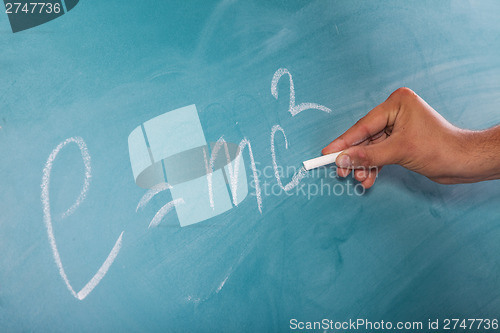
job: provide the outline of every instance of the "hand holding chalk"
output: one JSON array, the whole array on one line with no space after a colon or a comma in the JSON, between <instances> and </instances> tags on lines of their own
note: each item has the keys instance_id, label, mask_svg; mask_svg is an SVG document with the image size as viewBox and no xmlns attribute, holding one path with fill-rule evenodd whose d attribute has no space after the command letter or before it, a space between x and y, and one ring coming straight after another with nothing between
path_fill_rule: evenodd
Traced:
<instances>
[{"instance_id":1,"label":"hand holding chalk","mask_svg":"<svg viewBox=\"0 0 500 333\"><path fill-rule=\"evenodd\" d=\"M335 163L337 156L338 156L343 152L341 151L339 152L329 154L319 157L302 162L305 169L305 170L309 170L323 166L330 164Z\"/></svg>"},{"instance_id":2,"label":"hand holding chalk","mask_svg":"<svg viewBox=\"0 0 500 333\"><path fill-rule=\"evenodd\" d=\"M324 157L304 162L305 168L313 168L325 163L331 163L336 157L337 175L344 177L354 170L353 175L366 189L372 186L381 167L388 164L397 164L426 176L432 180L441 183L454 183L478 181L500 176L500 161L494 162L479 152L485 145L497 147L500 140L500 127L480 132L475 132L459 129L448 122L421 98L408 88L400 88L391 94L388 99L376 107L339 137L323 149ZM500 156L499 149L495 148L489 156ZM330 153L339 152L338 157ZM482 162L474 164L474 159ZM481 136L486 131L492 131Z\"/></svg>"}]
</instances>

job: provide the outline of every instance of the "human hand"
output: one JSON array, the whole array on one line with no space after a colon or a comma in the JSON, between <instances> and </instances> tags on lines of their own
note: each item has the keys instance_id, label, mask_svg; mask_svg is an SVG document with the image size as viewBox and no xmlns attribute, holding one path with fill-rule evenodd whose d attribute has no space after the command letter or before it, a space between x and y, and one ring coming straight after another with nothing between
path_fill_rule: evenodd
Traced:
<instances>
[{"instance_id":1,"label":"human hand","mask_svg":"<svg viewBox=\"0 0 500 333\"><path fill-rule=\"evenodd\" d=\"M424 175L437 183L449 184L489 179L485 169L480 170L474 166L473 162L477 154L471 154L480 136L479 132L464 130L453 126L421 98L411 90L407 88L400 88L391 94L388 99L376 107L343 134L323 149L323 155L344 150L336 159L339 176L345 177L353 170L355 177L365 189L372 186L382 166L390 164L398 164L408 169Z\"/></svg>"}]
</instances>

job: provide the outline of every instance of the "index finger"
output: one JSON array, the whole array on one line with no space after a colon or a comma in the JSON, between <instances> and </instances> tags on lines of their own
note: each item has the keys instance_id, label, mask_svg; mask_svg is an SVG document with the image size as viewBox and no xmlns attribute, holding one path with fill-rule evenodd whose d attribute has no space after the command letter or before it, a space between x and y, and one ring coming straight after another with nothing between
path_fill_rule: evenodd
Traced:
<instances>
[{"instance_id":1,"label":"index finger","mask_svg":"<svg viewBox=\"0 0 500 333\"><path fill-rule=\"evenodd\" d=\"M383 131L387 127L393 124L398 110L397 105L389 98L366 114L364 117L359 120L350 128L321 151L324 154L328 154L342 150L343 150L351 146L359 144Z\"/></svg>"}]
</instances>

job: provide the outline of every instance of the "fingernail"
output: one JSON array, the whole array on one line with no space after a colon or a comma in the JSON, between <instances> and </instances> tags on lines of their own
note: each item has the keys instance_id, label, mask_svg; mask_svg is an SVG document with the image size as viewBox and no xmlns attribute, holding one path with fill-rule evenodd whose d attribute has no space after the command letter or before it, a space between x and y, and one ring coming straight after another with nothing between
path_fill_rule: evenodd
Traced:
<instances>
[{"instance_id":1,"label":"fingernail","mask_svg":"<svg viewBox=\"0 0 500 333\"><path fill-rule=\"evenodd\" d=\"M326 147L322 149L322 154L324 155L328 154L333 150L328 146L326 146Z\"/></svg>"},{"instance_id":2,"label":"fingernail","mask_svg":"<svg viewBox=\"0 0 500 333\"><path fill-rule=\"evenodd\" d=\"M329 154L340 150L342 149L338 149L338 144L337 144L333 142L331 143L322 149L322 154L324 155Z\"/></svg>"},{"instance_id":3,"label":"fingernail","mask_svg":"<svg viewBox=\"0 0 500 333\"><path fill-rule=\"evenodd\" d=\"M352 166L351 163L350 157L347 155L342 155L337 159L336 163L338 167L343 168L348 168Z\"/></svg>"}]
</instances>

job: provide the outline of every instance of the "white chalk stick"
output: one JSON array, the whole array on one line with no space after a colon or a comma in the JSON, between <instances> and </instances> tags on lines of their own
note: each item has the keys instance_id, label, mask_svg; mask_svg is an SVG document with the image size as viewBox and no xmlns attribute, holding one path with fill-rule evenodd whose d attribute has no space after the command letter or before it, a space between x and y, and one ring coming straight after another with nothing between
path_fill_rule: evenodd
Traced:
<instances>
[{"instance_id":1,"label":"white chalk stick","mask_svg":"<svg viewBox=\"0 0 500 333\"><path fill-rule=\"evenodd\" d=\"M304 165L305 170L309 170L323 166L328 164L335 163L336 158L344 151L339 151L341 152L338 152L322 156L312 159L303 162L303 167Z\"/></svg>"}]
</instances>

